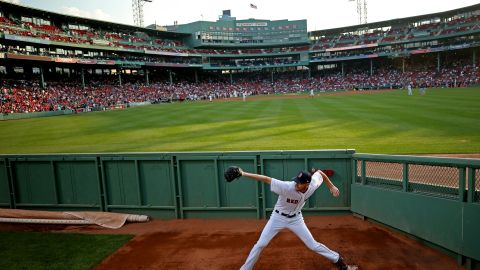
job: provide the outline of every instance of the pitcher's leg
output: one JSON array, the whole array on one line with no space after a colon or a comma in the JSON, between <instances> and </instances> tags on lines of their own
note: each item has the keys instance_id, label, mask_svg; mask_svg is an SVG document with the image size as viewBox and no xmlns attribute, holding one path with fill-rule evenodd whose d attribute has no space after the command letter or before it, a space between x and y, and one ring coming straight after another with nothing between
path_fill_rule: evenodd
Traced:
<instances>
[{"instance_id":1,"label":"pitcher's leg","mask_svg":"<svg viewBox=\"0 0 480 270\"><path fill-rule=\"evenodd\" d=\"M259 257L262 251L279 231L285 227L285 225L280 219L276 219L272 216L264 228L259 239L253 247L249 255L244 264L239 270L249 270L253 268Z\"/></svg>"},{"instance_id":2,"label":"pitcher's leg","mask_svg":"<svg viewBox=\"0 0 480 270\"><path fill-rule=\"evenodd\" d=\"M325 257L333 263L335 263L340 259L339 253L329 249L328 247L323 244L316 241L307 227L302 217L295 222L289 225L287 228L296 234L305 244L309 248L315 252Z\"/></svg>"}]
</instances>

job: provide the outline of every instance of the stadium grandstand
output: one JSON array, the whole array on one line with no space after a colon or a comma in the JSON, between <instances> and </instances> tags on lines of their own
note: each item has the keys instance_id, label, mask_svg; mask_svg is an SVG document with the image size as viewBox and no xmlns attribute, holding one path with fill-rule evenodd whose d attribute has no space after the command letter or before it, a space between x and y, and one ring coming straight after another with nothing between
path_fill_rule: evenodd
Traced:
<instances>
[{"instance_id":1,"label":"stadium grandstand","mask_svg":"<svg viewBox=\"0 0 480 270\"><path fill-rule=\"evenodd\" d=\"M480 38L480 4L438 13L339 28L307 32L307 20L238 20L226 9L216 22L198 21L182 25L138 27L65 15L0 1L0 112L4 114L67 110L75 112L121 108L134 105L185 100L213 99L235 97L245 93L249 95L318 91L404 88L408 85L428 87L459 87L479 84L478 70Z\"/></svg>"}]
</instances>

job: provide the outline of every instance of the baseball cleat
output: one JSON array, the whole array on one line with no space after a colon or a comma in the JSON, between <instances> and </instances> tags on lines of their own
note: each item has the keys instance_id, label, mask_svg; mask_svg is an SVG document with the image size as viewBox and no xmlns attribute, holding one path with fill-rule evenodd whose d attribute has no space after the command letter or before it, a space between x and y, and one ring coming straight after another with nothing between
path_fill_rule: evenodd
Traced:
<instances>
[{"instance_id":1,"label":"baseball cleat","mask_svg":"<svg viewBox=\"0 0 480 270\"><path fill-rule=\"evenodd\" d=\"M340 256L339 260L335 263L338 267L339 270L357 270L359 269L357 265L350 265L346 264L343 258L343 257Z\"/></svg>"}]
</instances>

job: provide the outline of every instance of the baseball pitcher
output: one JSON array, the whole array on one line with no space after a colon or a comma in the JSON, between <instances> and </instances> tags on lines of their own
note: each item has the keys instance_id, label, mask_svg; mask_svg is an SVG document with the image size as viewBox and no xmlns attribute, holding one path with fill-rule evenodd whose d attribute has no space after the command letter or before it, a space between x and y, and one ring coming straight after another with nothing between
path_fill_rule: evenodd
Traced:
<instances>
[{"instance_id":1,"label":"baseball pitcher","mask_svg":"<svg viewBox=\"0 0 480 270\"><path fill-rule=\"evenodd\" d=\"M252 249L244 264L239 270L251 270L259 257L261 252L269 243L278 232L285 228L296 234L305 244L310 249L320 255L325 257L333 263L337 265L339 270L358 269L358 267L347 265L341 255L315 240L304 222L301 210L307 200L324 181L334 197L338 197L340 193L339 189L331 182L327 175L320 170L312 170L312 173L308 172L301 172L290 181L282 181L266 176L243 171L241 168L233 166L228 168L225 172L225 177L226 181L230 182L241 176L269 184L271 191L279 195L273 211L269 220L263 230L259 239Z\"/></svg>"}]
</instances>

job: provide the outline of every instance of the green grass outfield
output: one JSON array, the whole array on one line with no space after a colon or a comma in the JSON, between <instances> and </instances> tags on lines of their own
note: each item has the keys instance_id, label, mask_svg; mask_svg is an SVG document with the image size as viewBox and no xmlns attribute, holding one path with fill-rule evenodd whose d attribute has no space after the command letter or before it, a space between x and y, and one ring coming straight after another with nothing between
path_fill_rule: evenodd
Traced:
<instances>
[{"instance_id":1,"label":"green grass outfield","mask_svg":"<svg viewBox=\"0 0 480 270\"><path fill-rule=\"evenodd\" d=\"M404 90L335 96L320 94L313 98L308 97L287 99L257 100L218 102L197 102L154 105L123 110L0 122L0 153L6 154L35 153L73 153L213 151L332 149L354 149L358 152L392 154L437 153L480 153L480 88L461 88L457 89L428 89L426 96L420 96L416 90L413 96L408 96Z\"/></svg>"},{"instance_id":2,"label":"green grass outfield","mask_svg":"<svg viewBox=\"0 0 480 270\"><path fill-rule=\"evenodd\" d=\"M91 269L96 265L131 239L134 236L128 235L99 235L77 234L49 233L25 232L0 232L0 242L2 246L0 250L0 269L16 270L25 269L45 270L68 269L72 270Z\"/></svg>"}]
</instances>

